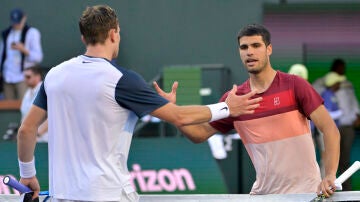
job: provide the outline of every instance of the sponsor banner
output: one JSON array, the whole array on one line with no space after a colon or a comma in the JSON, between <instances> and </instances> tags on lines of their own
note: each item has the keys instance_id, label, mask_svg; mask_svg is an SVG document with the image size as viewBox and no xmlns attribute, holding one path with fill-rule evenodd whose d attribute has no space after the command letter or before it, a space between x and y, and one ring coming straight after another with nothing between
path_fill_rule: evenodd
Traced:
<instances>
[{"instance_id":1,"label":"sponsor banner","mask_svg":"<svg viewBox=\"0 0 360 202\"><path fill-rule=\"evenodd\" d=\"M136 190L142 194L172 194L183 194L228 193L223 176L216 162L212 156L208 145L206 142L202 144L194 144L183 138L137 138L133 140L128 162L128 166L131 177L131 182ZM14 178L19 179L19 175L16 148L16 142L0 142L0 156L1 160L0 169L0 180L7 175L12 175ZM41 186L41 190L48 190L48 152L46 142L37 144L35 153L36 159L37 176ZM0 182L0 194L19 193L12 189Z\"/></svg>"}]
</instances>

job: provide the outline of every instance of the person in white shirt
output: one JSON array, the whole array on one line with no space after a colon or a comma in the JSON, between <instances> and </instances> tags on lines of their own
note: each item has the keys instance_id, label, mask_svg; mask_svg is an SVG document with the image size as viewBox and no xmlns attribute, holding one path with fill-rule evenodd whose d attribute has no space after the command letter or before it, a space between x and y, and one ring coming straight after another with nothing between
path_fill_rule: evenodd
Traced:
<instances>
[{"instance_id":1,"label":"person in white shirt","mask_svg":"<svg viewBox=\"0 0 360 202\"><path fill-rule=\"evenodd\" d=\"M2 32L2 39L0 43L0 76L3 83L4 99L22 99L23 96L26 90L26 85L24 81L23 70L26 68L37 65L43 60L43 54L41 44L41 35L39 30L26 24L27 16L21 9L13 9L10 14L11 26Z\"/></svg>"},{"instance_id":2,"label":"person in white shirt","mask_svg":"<svg viewBox=\"0 0 360 202\"><path fill-rule=\"evenodd\" d=\"M79 55L52 68L47 74L32 107L19 129L18 136L18 154L21 182L35 192L33 198L37 197L40 189L36 174L34 155L37 128L47 117L49 128L49 190L53 202L88 201L136 202L140 199L129 181L131 177L127 167L127 161L134 129L138 119L148 114L178 126L207 122L241 114L253 114L262 98L250 99L257 91L252 91L242 96L236 96L236 84L225 101L217 104L204 106L197 105L189 106L179 106L169 101L174 94L157 94L145 81L139 74L110 62L118 56L120 41L120 28L116 13L113 9L105 5L100 5L86 8L79 20L79 24L82 40L86 47L85 55ZM175 84L172 92L176 91L177 85Z\"/></svg>"},{"instance_id":3,"label":"person in white shirt","mask_svg":"<svg viewBox=\"0 0 360 202\"><path fill-rule=\"evenodd\" d=\"M27 84L27 89L22 100L20 109L21 115L21 122L23 121L25 117L28 113L33 103L42 83L42 73L40 68L35 66L34 67L30 67L25 69L24 71L24 75L26 86ZM47 142L48 140L47 130L48 126L47 124L47 120L42 124L41 124L38 130L37 142Z\"/></svg>"}]
</instances>

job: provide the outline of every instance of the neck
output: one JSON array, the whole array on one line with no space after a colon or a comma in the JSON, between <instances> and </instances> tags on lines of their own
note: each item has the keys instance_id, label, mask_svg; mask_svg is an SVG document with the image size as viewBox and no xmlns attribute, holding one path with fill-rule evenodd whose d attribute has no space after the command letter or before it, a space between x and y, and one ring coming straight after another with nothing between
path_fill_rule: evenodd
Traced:
<instances>
[{"instance_id":1,"label":"neck","mask_svg":"<svg viewBox=\"0 0 360 202\"><path fill-rule=\"evenodd\" d=\"M260 93L265 92L270 86L277 73L274 69L270 67L271 68L267 68L263 71L257 74L250 74L250 84L251 90L257 90L259 94Z\"/></svg>"},{"instance_id":2,"label":"neck","mask_svg":"<svg viewBox=\"0 0 360 202\"><path fill-rule=\"evenodd\" d=\"M37 86L41 81L37 81L37 83L30 86L29 86L32 90L36 88Z\"/></svg>"},{"instance_id":3,"label":"neck","mask_svg":"<svg viewBox=\"0 0 360 202\"><path fill-rule=\"evenodd\" d=\"M93 57L104 58L110 61L111 60L113 59L113 55L112 51L109 51L109 48L105 45L101 44L98 44L94 45L87 45L87 49L85 53L85 55Z\"/></svg>"}]
</instances>

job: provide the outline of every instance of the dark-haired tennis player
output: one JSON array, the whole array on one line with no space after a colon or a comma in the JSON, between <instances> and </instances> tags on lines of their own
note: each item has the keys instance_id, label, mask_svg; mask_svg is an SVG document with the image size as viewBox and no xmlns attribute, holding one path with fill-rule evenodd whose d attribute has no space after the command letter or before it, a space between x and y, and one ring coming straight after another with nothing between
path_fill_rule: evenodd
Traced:
<instances>
[{"instance_id":1,"label":"dark-haired tennis player","mask_svg":"<svg viewBox=\"0 0 360 202\"><path fill-rule=\"evenodd\" d=\"M236 94L243 95L255 90L259 93L253 97L263 97L259 107L255 109L255 113L226 118L208 123L180 127L183 133L195 142L203 142L212 135L219 132L226 133L235 128L244 144L256 170L256 180L252 187L251 194L277 194L321 192L327 197L332 194L334 190L339 158L339 143L340 137L339 132L333 120L324 106L322 98L307 81L297 76L274 70L270 63L270 57L272 50L269 31L263 26L258 24L251 24L246 26L239 32L238 41L240 57L248 73L250 78L242 84L238 86ZM325 176L322 180L317 162L308 119L312 120L318 129L324 133L325 152ZM172 92L168 94L155 85L158 92L164 96L173 96ZM228 91L220 100L221 103L230 95Z\"/></svg>"}]
</instances>

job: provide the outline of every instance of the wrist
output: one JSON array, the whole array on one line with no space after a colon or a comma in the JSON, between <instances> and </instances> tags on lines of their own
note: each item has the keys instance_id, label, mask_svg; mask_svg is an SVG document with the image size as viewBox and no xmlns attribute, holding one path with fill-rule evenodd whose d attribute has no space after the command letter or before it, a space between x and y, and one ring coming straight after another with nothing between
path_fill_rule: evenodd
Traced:
<instances>
[{"instance_id":1,"label":"wrist","mask_svg":"<svg viewBox=\"0 0 360 202\"><path fill-rule=\"evenodd\" d=\"M218 103L209 105L205 105L210 109L211 115L211 117L210 122L218 120L229 117L230 113L230 110L228 106L225 102L222 102Z\"/></svg>"},{"instance_id":2,"label":"wrist","mask_svg":"<svg viewBox=\"0 0 360 202\"><path fill-rule=\"evenodd\" d=\"M18 159L19 165L20 174L21 178L31 178L35 176L36 175L35 162L35 158L34 158L29 162L23 162L19 160Z\"/></svg>"}]
</instances>

